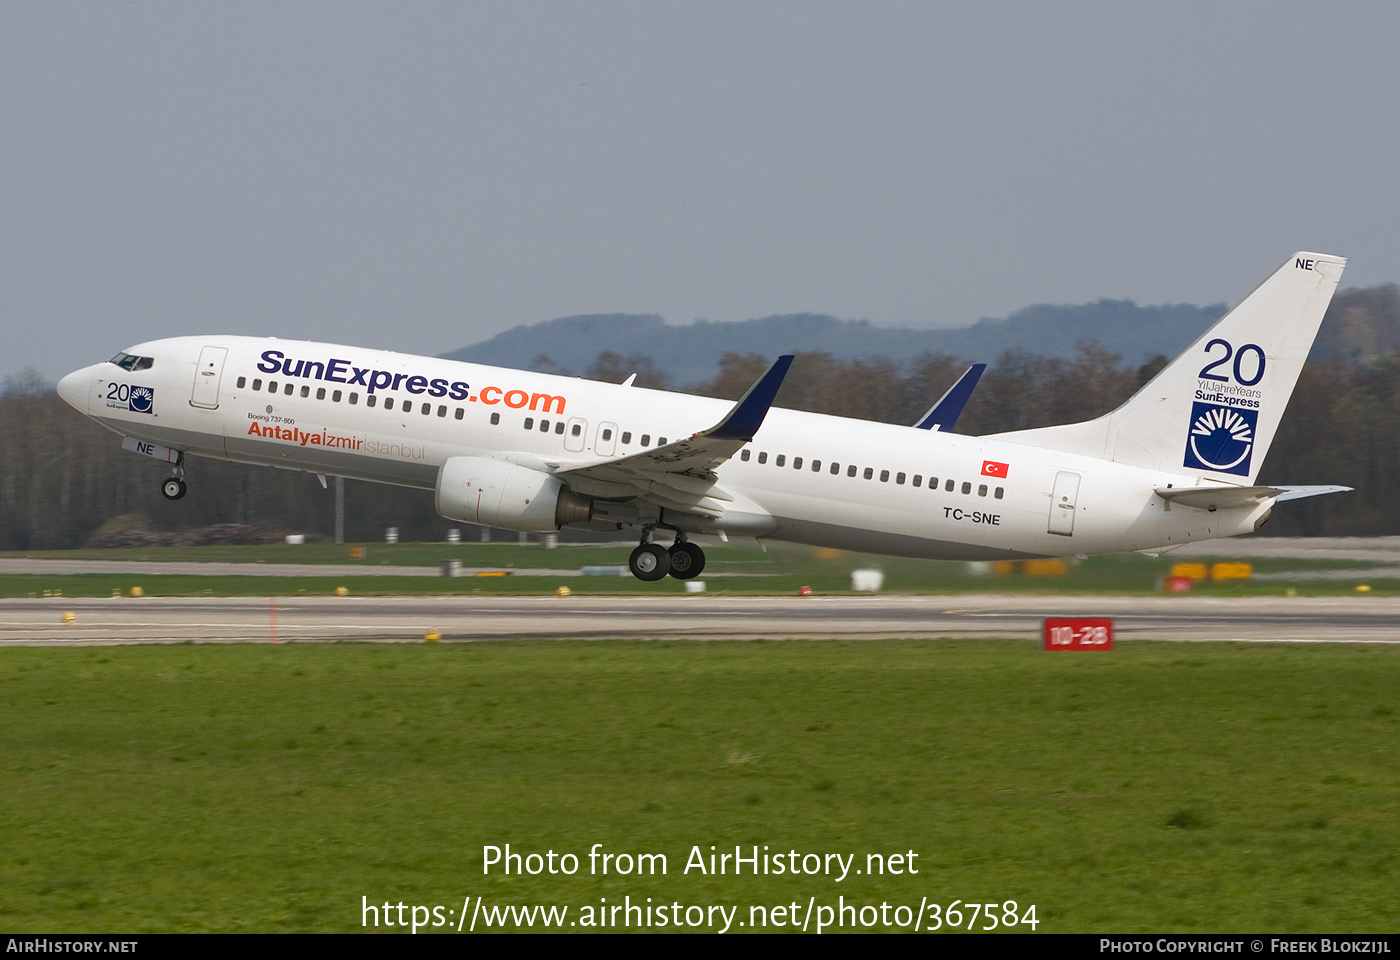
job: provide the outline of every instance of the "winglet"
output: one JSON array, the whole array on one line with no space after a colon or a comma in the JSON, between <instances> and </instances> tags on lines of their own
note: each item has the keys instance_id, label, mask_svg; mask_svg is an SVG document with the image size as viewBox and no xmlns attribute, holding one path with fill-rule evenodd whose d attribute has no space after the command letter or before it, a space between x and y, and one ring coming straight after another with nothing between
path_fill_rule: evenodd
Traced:
<instances>
[{"instance_id":1,"label":"winglet","mask_svg":"<svg viewBox=\"0 0 1400 960\"><path fill-rule=\"evenodd\" d=\"M914 426L919 429L935 429L941 432L950 432L955 424L987 365L983 363L977 363L972 365L924 415Z\"/></svg>"},{"instance_id":2,"label":"winglet","mask_svg":"<svg viewBox=\"0 0 1400 960\"><path fill-rule=\"evenodd\" d=\"M781 355L736 404L725 418L702 435L715 439L750 441L760 428L793 361L794 355Z\"/></svg>"}]
</instances>

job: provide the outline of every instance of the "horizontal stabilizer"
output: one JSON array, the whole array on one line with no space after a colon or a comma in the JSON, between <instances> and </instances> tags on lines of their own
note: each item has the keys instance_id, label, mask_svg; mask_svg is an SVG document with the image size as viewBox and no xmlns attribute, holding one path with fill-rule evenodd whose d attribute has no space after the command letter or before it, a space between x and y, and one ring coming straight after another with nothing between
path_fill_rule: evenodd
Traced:
<instances>
[{"instance_id":1,"label":"horizontal stabilizer","mask_svg":"<svg viewBox=\"0 0 1400 960\"><path fill-rule=\"evenodd\" d=\"M1281 487L1283 492L1276 498L1279 502L1341 492L1351 492L1354 488L1338 485L1295 485Z\"/></svg>"},{"instance_id":2,"label":"horizontal stabilizer","mask_svg":"<svg viewBox=\"0 0 1400 960\"><path fill-rule=\"evenodd\" d=\"M1271 499L1282 501L1332 493L1351 491L1349 487L1332 485L1327 486L1257 486L1209 485L1205 486L1156 488L1155 493L1168 502L1210 510L1214 510L1245 505Z\"/></svg>"}]
</instances>

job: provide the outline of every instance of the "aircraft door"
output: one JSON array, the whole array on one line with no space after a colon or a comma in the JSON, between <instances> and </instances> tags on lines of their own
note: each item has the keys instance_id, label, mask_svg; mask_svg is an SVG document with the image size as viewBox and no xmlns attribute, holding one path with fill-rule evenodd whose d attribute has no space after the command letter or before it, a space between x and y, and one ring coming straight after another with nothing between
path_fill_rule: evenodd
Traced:
<instances>
[{"instance_id":1,"label":"aircraft door","mask_svg":"<svg viewBox=\"0 0 1400 960\"><path fill-rule=\"evenodd\" d=\"M579 452L583 451L587 430L587 421L582 418L570 418L567 425L564 444L566 451Z\"/></svg>"},{"instance_id":2,"label":"aircraft door","mask_svg":"<svg viewBox=\"0 0 1400 960\"><path fill-rule=\"evenodd\" d=\"M1068 536L1072 536L1077 502L1077 496L1081 478L1078 474L1067 472L1059 472L1056 477L1053 490L1048 523L1048 533Z\"/></svg>"},{"instance_id":3,"label":"aircraft door","mask_svg":"<svg viewBox=\"0 0 1400 960\"><path fill-rule=\"evenodd\" d=\"M228 350L222 347L206 346L201 351L192 386L191 405L208 409L217 409L219 402L219 394L222 374Z\"/></svg>"},{"instance_id":4,"label":"aircraft door","mask_svg":"<svg viewBox=\"0 0 1400 960\"><path fill-rule=\"evenodd\" d=\"M595 453L600 456L613 456L617 440L617 424L604 422L598 425L598 430L595 442Z\"/></svg>"}]
</instances>

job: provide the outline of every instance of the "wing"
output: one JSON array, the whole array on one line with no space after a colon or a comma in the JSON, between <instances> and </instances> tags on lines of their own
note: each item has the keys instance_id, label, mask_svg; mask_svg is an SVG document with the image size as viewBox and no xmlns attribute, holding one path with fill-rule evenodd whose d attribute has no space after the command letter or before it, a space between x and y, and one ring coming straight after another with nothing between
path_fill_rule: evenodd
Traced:
<instances>
[{"instance_id":1,"label":"wing","mask_svg":"<svg viewBox=\"0 0 1400 960\"><path fill-rule=\"evenodd\" d=\"M599 460L560 467L554 474L565 482L584 482L579 485L600 491L598 495L616 497L639 496L664 506L714 517L722 516L725 504L733 501L732 495L717 486L715 469L752 440L765 418L794 358L784 354L759 378L719 423L690 437L624 457Z\"/></svg>"}]
</instances>

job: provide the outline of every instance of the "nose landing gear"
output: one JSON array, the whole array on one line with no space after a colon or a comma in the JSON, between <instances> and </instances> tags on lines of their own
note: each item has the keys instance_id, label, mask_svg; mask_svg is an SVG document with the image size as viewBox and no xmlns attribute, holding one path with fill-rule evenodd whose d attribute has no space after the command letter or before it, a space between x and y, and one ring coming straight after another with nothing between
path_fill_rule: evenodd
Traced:
<instances>
[{"instance_id":1,"label":"nose landing gear","mask_svg":"<svg viewBox=\"0 0 1400 960\"><path fill-rule=\"evenodd\" d=\"M188 490L184 480L183 453L181 453L173 466L174 475L163 481L161 488L162 495L167 499L172 501L182 499Z\"/></svg>"}]
</instances>

